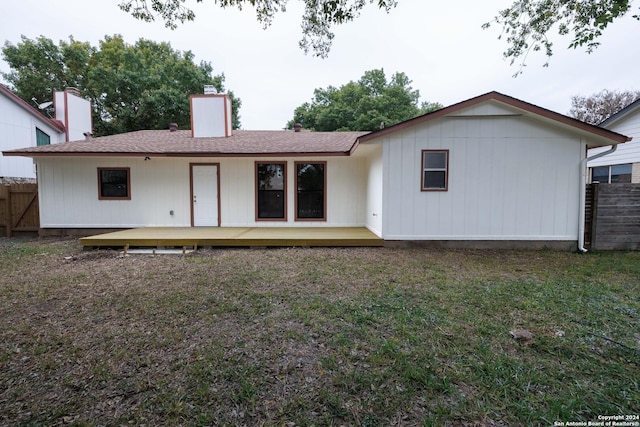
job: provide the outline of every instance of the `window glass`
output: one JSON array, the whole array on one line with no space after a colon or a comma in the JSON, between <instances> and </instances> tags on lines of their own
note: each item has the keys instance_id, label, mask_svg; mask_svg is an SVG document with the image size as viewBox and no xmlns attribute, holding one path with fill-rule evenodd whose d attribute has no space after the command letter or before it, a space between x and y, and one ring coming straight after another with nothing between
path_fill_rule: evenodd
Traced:
<instances>
[{"instance_id":1,"label":"window glass","mask_svg":"<svg viewBox=\"0 0 640 427\"><path fill-rule=\"evenodd\" d=\"M286 193L286 163L256 163L256 169L257 191L257 219L285 219L286 205L285 201Z\"/></svg>"},{"instance_id":2,"label":"window glass","mask_svg":"<svg viewBox=\"0 0 640 427\"><path fill-rule=\"evenodd\" d=\"M296 201L296 214L297 219L325 219L325 163L296 163L297 184Z\"/></svg>"},{"instance_id":3,"label":"window glass","mask_svg":"<svg viewBox=\"0 0 640 427\"><path fill-rule=\"evenodd\" d=\"M425 169L446 169L447 156L446 152L425 152L425 156L424 163Z\"/></svg>"},{"instance_id":4,"label":"window glass","mask_svg":"<svg viewBox=\"0 0 640 427\"><path fill-rule=\"evenodd\" d=\"M421 188L424 191L446 191L448 188L448 184L447 180L448 176L448 150L422 150L422 166L423 170Z\"/></svg>"},{"instance_id":5,"label":"window glass","mask_svg":"<svg viewBox=\"0 0 640 427\"><path fill-rule=\"evenodd\" d=\"M591 182L608 183L630 183L632 176L632 164L620 164L622 165L601 166L592 168L592 177Z\"/></svg>"},{"instance_id":6,"label":"window glass","mask_svg":"<svg viewBox=\"0 0 640 427\"><path fill-rule=\"evenodd\" d=\"M38 128L36 126L36 138L37 146L48 145L50 144L50 136Z\"/></svg>"},{"instance_id":7,"label":"window glass","mask_svg":"<svg viewBox=\"0 0 640 427\"><path fill-rule=\"evenodd\" d=\"M630 183L632 174L632 164L624 164L620 165L611 165L611 183Z\"/></svg>"},{"instance_id":8,"label":"window glass","mask_svg":"<svg viewBox=\"0 0 640 427\"><path fill-rule=\"evenodd\" d=\"M120 168L118 169L99 169L99 199L130 199L129 186L129 168Z\"/></svg>"},{"instance_id":9,"label":"window glass","mask_svg":"<svg viewBox=\"0 0 640 427\"><path fill-rule=\"evenodd\" d=\"M424 188L429 189L442 189L446 187L446 172L442 171L424 171Z\"/></svg>"},{"instance_id":10,"label":"window glass","mask_svg":"<svg viewBox=\"0 0 640 427\"><path fill-rule=\"evenodd\" d=\"M592 168L592 182L608 183L609 181L609 167L607 166L604 166L600 167L596 167Z\"/></svg>"}]
</instances>

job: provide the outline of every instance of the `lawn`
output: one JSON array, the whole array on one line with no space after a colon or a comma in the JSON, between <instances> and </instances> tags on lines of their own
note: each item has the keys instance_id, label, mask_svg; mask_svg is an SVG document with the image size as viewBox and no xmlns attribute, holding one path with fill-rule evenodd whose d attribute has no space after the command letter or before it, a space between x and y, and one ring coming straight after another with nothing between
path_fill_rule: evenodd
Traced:
<instances>
[{"instance_id":1,"label":"lawn","mask_svg":"<svg viewBox=\"0 0 640 427\"><path fill-rule=\"evenodd\" d=\"M561 423L597 421L599 416L640 415L640 252L580 254L549 251L486 251L370 248L208 249L187 255L121 255L116 251L82 251L76 240L3 240L0 248L0 425L92 425L393 426L548 426ZM528 329L534 337L528 342L515 341L509 331Z\"/></svg>"}]
</instances>

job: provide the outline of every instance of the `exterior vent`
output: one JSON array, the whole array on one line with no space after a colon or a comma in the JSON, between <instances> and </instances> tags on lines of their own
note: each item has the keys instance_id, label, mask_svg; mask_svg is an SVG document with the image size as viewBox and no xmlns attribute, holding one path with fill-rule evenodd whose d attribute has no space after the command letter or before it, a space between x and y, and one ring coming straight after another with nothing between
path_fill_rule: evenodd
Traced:
<instances>
[{"instance_id":1,"label":"exterior vent","mask_svg":"<svg viewBox=\"0 0 640 427\"><path fill-rule=\"evenodd\" d=\"M302 128L302 124L300 123L295 123L294 127L294 131L296 132L300 132Z\"/></svg>"},{"instance_id":2,"label":"exterior vent","mask_svg":"<svg viewBox=\"0 0 640 427\"><path fill-rule=\"evenodd\" d=\"M171 123L170 122L169 127L170 132L176 132L178 130L178 126L177 123Z\"/></svg>"}]
</instances>

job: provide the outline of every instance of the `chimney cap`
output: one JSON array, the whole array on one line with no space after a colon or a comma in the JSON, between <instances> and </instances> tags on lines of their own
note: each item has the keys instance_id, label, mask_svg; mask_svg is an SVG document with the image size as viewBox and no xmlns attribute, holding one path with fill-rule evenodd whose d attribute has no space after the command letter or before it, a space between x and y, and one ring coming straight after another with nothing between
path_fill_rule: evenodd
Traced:
<instances>
[{"instance_id":1,"label":"chimney cap","mask_svg":"<svg viewBox=\"0 0 640 427\"><path fill-rule=\"evenodd\" d=\"M205 85L204 88L204 94L218 94L218 92L217 88L213 85Z\"/></svg>"},{"instance_id":2,"label":"chimney cap","mask_svg":"<svg viewBox=\"0 0 640 427\"><path fill-rule=\"evenodd\" d=\"M296 132L300 132L302 128L302 124L300 123L295 123L294 127L294 131Z\"/></svg>"}]
</instances>

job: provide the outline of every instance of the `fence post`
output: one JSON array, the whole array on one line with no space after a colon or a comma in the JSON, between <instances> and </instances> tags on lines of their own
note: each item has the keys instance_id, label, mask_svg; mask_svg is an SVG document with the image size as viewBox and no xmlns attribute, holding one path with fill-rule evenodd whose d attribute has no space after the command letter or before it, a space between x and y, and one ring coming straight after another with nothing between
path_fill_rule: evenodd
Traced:
<instances>
[{"instance_id":1,"label":"fence post","mask_svg":"<svg viewBox=\"0 0 640 427\"><path fill-rule=\"evenodd\" d=\"M11 203L11 186L5 186L6 194L5 202L6 234L8 238L12 237L12 219L11 210L12 212Z\"/></svg>"},{"instance_id":2,"label":"fence post","mask_svg":"<svg viewBox=\"0 0 640 427\"><path fill-rule=\"evenodd\" d=\"M596 242L597 244L597 231L598 203L599 187L599 183L591 183L592 187L592 210L591 233L591 250L597 249Z\"/></svg>"}]
</instances>

